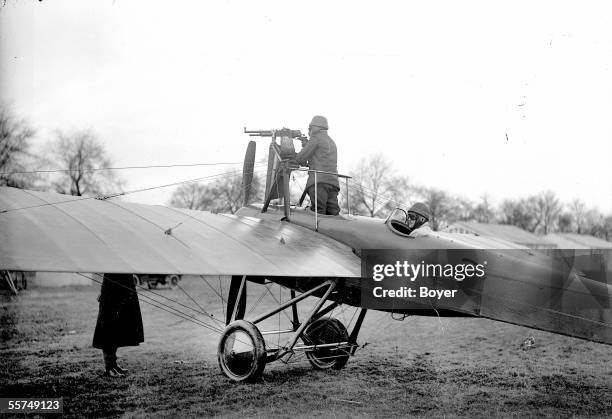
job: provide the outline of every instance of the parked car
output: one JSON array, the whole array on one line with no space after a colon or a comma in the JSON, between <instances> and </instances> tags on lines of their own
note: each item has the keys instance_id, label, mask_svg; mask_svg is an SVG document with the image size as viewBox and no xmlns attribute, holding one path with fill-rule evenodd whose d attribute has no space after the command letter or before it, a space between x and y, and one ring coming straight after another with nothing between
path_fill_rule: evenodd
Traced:
<instances>
[{"instance_id":1,"label":"parked car","mask_svg":"<svg viewBox=\"0 0 612 419\"><path fill-rule=\"evenodd\" d=\"M175 274L139 274L134 276L136 284L142 286L146 283L147 289L153 289L160 285L167 285L171 287L176 287L181 279L182 279L181 275Z\"/></svg>"}]
</instances>

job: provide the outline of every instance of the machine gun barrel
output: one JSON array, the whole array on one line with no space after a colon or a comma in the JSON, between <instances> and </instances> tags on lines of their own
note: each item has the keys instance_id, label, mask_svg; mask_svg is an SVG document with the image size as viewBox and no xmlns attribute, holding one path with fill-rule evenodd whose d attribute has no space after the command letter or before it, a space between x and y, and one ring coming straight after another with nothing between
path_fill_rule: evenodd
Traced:
<instances>
[{"instance_id":1,"label":"machine gun barrel","mask_svg":"<svg viewBox=\"0 0 612 419\"><path fill-rule=\"evenodd\" d=\"M292 130L288 128L277 129L269 130L248 130L245 126L244 133L250 136L269 137L285 137L296 138L300 139L305 137L300 130Z\"/></svg>"}]
</instances>

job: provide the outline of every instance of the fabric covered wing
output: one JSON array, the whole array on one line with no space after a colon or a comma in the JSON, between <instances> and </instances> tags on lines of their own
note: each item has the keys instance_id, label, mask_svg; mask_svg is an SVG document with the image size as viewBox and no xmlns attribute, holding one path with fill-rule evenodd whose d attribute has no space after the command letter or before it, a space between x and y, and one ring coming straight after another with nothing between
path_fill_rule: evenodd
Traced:
<instances>
[{"instance_id":1,"label":"fabric covered wing","mask_svg":"<svg viewBox=\"0 0 612 419\"><path fill-rule=\"evenodd\" d=\"M162 273L221 275L241 274L275 276L315 276L360 277L360 261L347 246L306 229L288 223L254 218L131 203L115 200L102 200L2 187L0 193L0 270L74 272L136 273Z\"/></svg>"}]
</instances>

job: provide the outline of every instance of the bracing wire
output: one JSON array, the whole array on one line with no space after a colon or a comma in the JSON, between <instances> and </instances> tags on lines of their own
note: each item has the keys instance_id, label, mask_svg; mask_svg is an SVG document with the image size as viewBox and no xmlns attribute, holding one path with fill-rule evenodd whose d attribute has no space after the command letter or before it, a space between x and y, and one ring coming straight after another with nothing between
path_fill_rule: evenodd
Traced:
<instances>
[{"instance_id":1,"label":"bracing wire","mask_svg":"<svg viewBox=\"0 0 612 419\"><path fill-rule=\"evenodd\" d=\"M348 186L349 190L356 191L360 193L366 197L373 198L375 203L383 207L391 203L401 206L407 207L406 204L388 196L380 193L376 191L361 184L353 184L349 182ZM300 183L292 175L291 180L293 182L302 190L304 189Z\"/></svg>"},{"instance_id":2,"label":"bracing wire","mask_svg":"<svg viewBox=\"0 0 612 419\"><path fill-rule=\"evenodd\" d=\"M200 320L176 308L166 304L149 296L132 289L122 284L120 284L107 278L107 280L112 282L116 285L136 293L142 298L142 302L185 320L189 321L199 326L207 329L219 334L223 334L223 330L219 329ZM175 300L153 292L150 290L146 290L155 295L173 302L179 305L189 309L199 314L203 314L216 321L220 321L204 311L202 312L185 305ZM325 357L317 357L318 360L336 358L348 355L349 351L338 347L338 351L343 352L342 354ZM79 272L78 274L99 284L102 284L102 281L87 276ZM288 363L298 363L302 361L296 360ZM277 347L281 346L272 342L268 342ZM102 274L95 273L96 276L103 277ZM136 287L144 290L145 288L137 285ZM265 288L269 291L268 287ZM241 342L247 344L247 342ZM274 295L270 292L272 296Z\"/></svg>"},{"instance_id":3,"label":"bracing wire","mask_svg":"<svg viewBox=\"0 0 612 419\"><path fill-rule=\"evenodd\" d=\"M142 293L140 293L122 284L120 284L107 278L107 280L112 282L116 285L126 289L137 294L141 297L143 302L168 313L188 321L219 334L223 334L223 329L217 328L198 319L193 316ZM147 290L155 295L166 299L196 312L197 313L206 315L212 319L220 322L225 325L225 323L211 315L205 312L200 312L175 300L153 292L151 290ZM79 272L78 274L99 284L102 284L102 281L91 278ZM248 345L249 343L237 338L235 339L240 342ZM96 276L103 277L101 274L95 273ZM136 286L139 288L145 290L140 286Z\"/></svg>"},{"instance_id":4,"label":"bracing wire","mask_svg":"<svg viewBox=\"0 0 612 419\"><path fill-rule=\"evenodd\" d=\"M222 312L225 313L226 313L225 306L225 301L223 297L222 298L223 293L223 289L222 284L221 277L219 274L218 278L219 280L219 287L221 296Z\"/></svg>"},{"instance_id":5,"label":"bracing wire","mask_svg":"<svg viewBox=\"0 0 612 419\"><path fill-rule=\"evenodd\" d=\"M107 199L121 196L125 196L136 193L159 189L186 184L199 182L205 180L216 178L223 176L239 175L241 172L231 171L212 175L176 182L168 184L138 189L116 193L106 195L102 197L98 196L93 196L81 197L55 202L33 205L24 207L5 209L0 211L0 213L6 213L24 210L70 203L94 199ZM258 173L257 169L250 173Z\"/></svg>"},{"instance_id":6,"label":"bracing wire","mask_svg":"<svg viewBox=\"0 0 612 419\"><path fill-rule=\"evenodd\" d=\"M54 173L86 172L119 170L138 169L163 168L192 167L226 165L234 165L241 164L244 162L221 162L217 163L201 163L181 164L159 165L132 166L114 167L89 168L71 169L60 169L38 170L22 171L0 172L0 175L29 174Z\"/></svg>"},{"instance_id":7,"label":"bracing wire","mask_svg":"<svg viewBox=\"0 0 612 419\"><path fill-rule=\"evenodd\" d=\"M268 287L266 287L267 291L269 294L275 301L279 306L281 305L280 301L276 298L276 296L272 293ZM285 310L280 311L282 312L289 321L289 322L293 323L293 321L286 312Z\"/></svg>"},{"instance_id":8,"label":"bracing wire","mask_svg":"<svg viewBox=\"0 0 612 419\"><path fill-rule=\"evenodd\" d=\"M176 284L177 289L178 288L200 309L202 313L207 313L207 312L192 296L188 293L178 284ZM214 318L213 314L208 316L214 319L214 320L219 321L218 319Z\"/></svg>"},{"instance_id":9,"label":"bracing wire","mask_svg":"<svg viewBox=\"0 0 612 419\"><path fill-rule=\"evenodd\" d=\"M256 301L252 306L248 313L245 314L245 317L247 317L251 315L252 313L263 299L267 294L267 292L265 289L260 295ZM266 288L268 288L268 284L266 284L262 285Z\"/></svg>"},{"instance_id":10,"label":"bracing wire","mask_svg":"<svg viewBox=\"0 0 612 419\"><path fill-rule=\"evenodd\" d=\"M218 333L223 331L202 321L190 315L164 303L148 296L143 294L138 294L143 298L143 302L153 306L190 322ZM127 289L131 292L138 292L122 284L106 279L121 287ZM86 278L90 279L99 284L102 284L102 281L91 278L81 273L77 273ZM194 311L199 312L192 308L184 306ZM101 275L96 273L95 275L100 277ZM162 297L174 301L166 297L161 296ZM177 303L181 306L183 304Z\"/></svg>"},{"instance_id":11,"label":"bracing wire","mask_svg":"<svg viewBox=\"0 0 612 419\"><path fill-rule=\"evenodd\" d=\"M151 290L147 290L152 294L158 297L162 298L185 308L193 311L199 314L204 315L218 322L224 323L207 312L197 304L201 311L200 311L191 307L181 303L178 301L155 292ZM160 301L156 300L148 296L145 297L148 298L163 305L165 304ZM137 287L144 290L145 288L137 284ZM101 274L95 274L99 276ZM120 283L116 285L121 285Z\"/></svg>"},{"instance_id":12,"label":"bracing wire","mask_svg":"<svg viewBox=\"0 0 612 419\"><path fill-rule=\"evenodd\" d=\"M363 194L370 197L374 197L375 202L383 206L391 202L397 204L401 206L406 206L406 204L397 200L386 195L381 194L378 192L361 184L357 185L353 185L349 184L349 188L358 191Z\"/></svg>"},{"instance_id":13,"label":"bracing wire","mask_svg":"<svg viewBox=\"0 0 612 419\"><path fill-rule=\"evenodd\" d=\"M213 287L212 286L208 281L205 276L206 275L199 275L202 280L206 283L217 296L221 299L222 303L225 303L225 300L222 294ZM220 276L219 279L221 282Z\"/></svg>"}]
</instances>

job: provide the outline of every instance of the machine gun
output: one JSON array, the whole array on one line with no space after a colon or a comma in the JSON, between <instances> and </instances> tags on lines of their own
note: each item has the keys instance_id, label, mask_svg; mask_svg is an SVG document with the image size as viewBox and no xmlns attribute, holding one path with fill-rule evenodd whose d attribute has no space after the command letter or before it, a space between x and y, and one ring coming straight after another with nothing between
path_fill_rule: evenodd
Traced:
<instances>
[{"instance_id":1,"label":"machine gun","mask_svg":"<svg viewBox=\"0 0 612 419\"><path fill-rule=\"evenodd\" d=\"M266 211L272 199L283 199L286 215L288 218L289 210L289 177L292 170L298 167L294 160L296 154L293 139L306 140L306 136L302 134L300 130L292 130L288 128L265 130L248 130L245 126L244 133L252 137L271 137L271 142L269 148L264 207L263 205L262 212ZM244 167L244 173L252 171L252 166ZM250 179L246 179L245 185L250 185ZM280 144L276 141L280 137ZM253 146L253 156L254 154L254 144Z\"/></svg>"},{"instance_id":2,"label":"machine gun","mask_svg":"<svg viewBox=\"0 0 612 419\"><path fill-rule=\"evenodd\" d=\"M252 137L269 137L272 139L270 147L277 154L279 159L283 160L289 158L295 157L295 148L292 140L296 139L301 140L303 145L307 137L298 130L294 130L287 128L267 130L248 130L245 126L244 133ZM280 144L275 140L280 137Z\"/></svg>"},{"instance_id":3,"label":"machine gun","mask_svg":"<svg viewBox=\"0 0 612 419\"><path fill-rule=\"evenodd\" d=\"M269 130L247 130L245 126L244 133L250 136L270 137L274 140L278 137L283 138L287 138L303 140L308 138L298 130L292 130L288 128L277 129Z\"/></svg>"}]
</instances>

